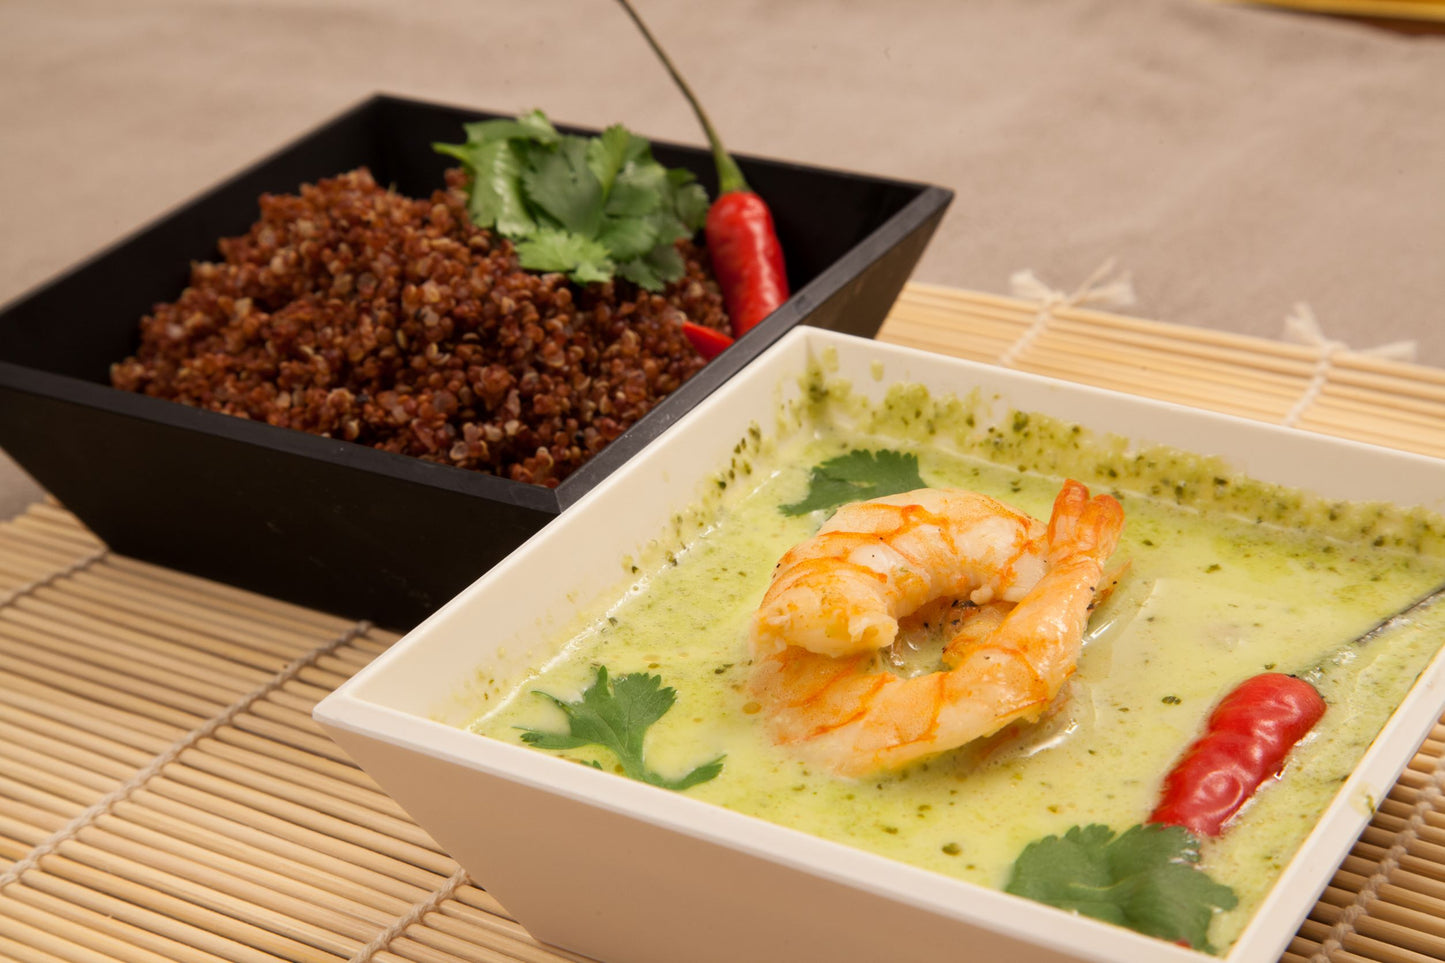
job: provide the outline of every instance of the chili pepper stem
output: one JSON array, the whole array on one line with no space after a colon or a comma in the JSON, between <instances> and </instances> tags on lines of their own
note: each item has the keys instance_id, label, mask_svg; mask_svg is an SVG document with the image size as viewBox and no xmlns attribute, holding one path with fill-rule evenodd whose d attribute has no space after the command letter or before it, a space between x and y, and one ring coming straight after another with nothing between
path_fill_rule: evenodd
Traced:
<instances>
[{"instance_id":1,"label":"chili pepper stem","mask_svg":"<svg viewBox=\"0 0 1445 963\"><path fill-rule=\"evenodd\" d=\"M750 190L737 164L726 150L697 98L679 71L628 0L617 0L624 10L628 14L692 108L703 130L711 148L719 180L719 194Z\"/></svg>"},{"instance_id":2,"label":"chili pepper stem","mask_svg":"<svg viewBox=\"0 0 1445 963\"><path fill-rule=\"evenodd\" d=\"M748 186L737 164L727 152L696 96L628 0L618 0L691 106L709 141L718 178L718 195L709 208L704 228L713 268L736 336L741 336L771 314L788 299L789 288L782 250L767 203Z\"/></svg>"}]
</instances>

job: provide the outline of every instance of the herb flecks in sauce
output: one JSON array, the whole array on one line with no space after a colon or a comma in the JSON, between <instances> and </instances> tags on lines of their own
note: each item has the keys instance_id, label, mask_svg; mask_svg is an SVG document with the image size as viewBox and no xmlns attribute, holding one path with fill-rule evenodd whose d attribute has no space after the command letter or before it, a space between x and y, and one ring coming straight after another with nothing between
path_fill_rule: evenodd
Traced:
<instances>
[{"instance_id":1,"label":"herb flecks in sauce","mask_svg":"<svg viewBox=\"0 0 1445 963\"><path fill-rule=\"evenodd\" d=\"M1136 449L1123 437L1098 434L1075 424L1037 414L1021 418L1012 410L999 410L978 392L962 397L935 398L922 385L893 385L879 406L853 395L849 386L814 369L810 376L813 411L844 412L861 434L887 437L897 434L915 434L919 421L936 426L929 443L945 445L951 452L980 455L996 463L1015 466L1020 473L1076 478L1092 486L1105 486L1200 511L1221 512L1265 524L1302 528L1357 546L1436 554L1445 552L1445 518L1381 503L1336 501L1238 475L1221 459L1159 446Z\"/></svg>"},{"instance_id":2,"label":"herb flecks in sauce","mask_svg":"<svg viewBox=\"0 0 1445 963\"><path fill-rule=\"evenodd\" d=\"M649 764L671 773L723 751L728 770L688 795L965 880L1002 889L1016 857L1030 842L1083 825L1129 826L1141 822L1156 803L1161 778L1201 729L1209 708L1235 683L1262 670L1295 671L1320 660L1445 579L1445 523L1436 515L1381 506L1335 504L1239 477L1215 460L1164 449L1132 451L1125 443L1032 413L1015 435L1013 417L980 396L936 398L917 386L895 386L874 403L837 377L825 352L810 373L798 400L780 405L776 423L741 438L731 460L700 486L696 504L621 570L624 585L597 605L621 621L603 632L604 618L558 641L544 668L486 706L476 731L516 741L516 725L545 726L550 707L515 695L542 685L553 691L581 691L600 662L620 673L646 670L653 661L689 707L658 722L649 735ZM917 456L920 476L932 485L973 488L1044 518L1064 475L1113 492L1125 504L1126 528L1115 562L1131 561L1129 576L1094 614L1077 675L1046 727L1009 731L976 746L866 781L838 780L814 773L769 742L748 691L747 627L779 556L817 529L817 515L787 516L778 507L805 499L813 467L857 449L882 448ZM1208 938L1219 948L1233 943L1288 860L1431 655L1445 629L1445 606L1438 606L1338 660L1316 683L1331 709L1289 760L1284 776L1258 795L1222 838L1201 844L1199 867L1237 894L1238 906L1214 915Z\"/></svg>"}]
</instances>

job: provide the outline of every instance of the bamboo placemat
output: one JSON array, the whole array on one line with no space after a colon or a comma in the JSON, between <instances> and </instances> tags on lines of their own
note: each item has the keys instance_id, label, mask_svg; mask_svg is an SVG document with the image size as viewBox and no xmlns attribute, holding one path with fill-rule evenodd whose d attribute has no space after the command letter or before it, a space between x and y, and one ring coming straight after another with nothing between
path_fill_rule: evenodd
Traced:
<instances>
[{"instance_id":1,"label":"bamboo placemat","mask_svg":"<svg viewBox=\"0 0 1445 963\"><path fill-rule=\"evenodd\" d=\"M60 507L42 503L0 526L0 958L27 963L357 961L432 963L552 963L579 958L536 943L320 732L309 716L312 705L396 639L377 629L114 555ZM879 337L1273 421L1294 418L1304 427L1436 454L1445 453L1445 371L1364 358L1351 352L1221 336L1078 309L913 285L907 289ZM1385 801L1283 958L1294 963L1323 960L1398 963L1445 959L1445 725L1439 725Z\"/></svg>"},{"instance_id":2,"label":"bamboo placemat","mask_svg":"<svg viewBox=\"0 0 1445 963\"><path fill-rule=\"evenodd\" d=\"M1314 343L1288 343L1123 316L1069 304L1062 294L1054 304L918 284L908 285L878 335L878 339L1124 392L1445 458L1445 370L1396 360L1329 341L1307 322L1295 326Z\"/></svg>"}]
</instances>

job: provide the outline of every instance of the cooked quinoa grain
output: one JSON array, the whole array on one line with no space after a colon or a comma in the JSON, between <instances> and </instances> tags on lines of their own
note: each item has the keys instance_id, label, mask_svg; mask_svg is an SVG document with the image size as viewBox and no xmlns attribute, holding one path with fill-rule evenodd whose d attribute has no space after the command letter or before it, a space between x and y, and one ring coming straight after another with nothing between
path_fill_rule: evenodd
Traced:
<instances>
[{"instance_id":1,"label":"cooked quinoa grain","mask_svg":"<svg viewBox=\"0 0 1445 963\"><path fill-rule=\"evenodd\" d=\"M246 235L220 241L221 262L193 264L189 285L175 302L157 305L141 322L141 344L135 355L111 368L115 387L531 483L554 486L705 365L680 330L683 319L726 331L725 310L702 249L684 242L685 276L657 295L623 281L577 287L558 274L538 275L519 268L510 243L470 224L465 213L464 174L449 171L446 188L421 201L379 187L365 168L303 187L298 195L263 195L260 219Z\"/></svg>"}]
</instances>

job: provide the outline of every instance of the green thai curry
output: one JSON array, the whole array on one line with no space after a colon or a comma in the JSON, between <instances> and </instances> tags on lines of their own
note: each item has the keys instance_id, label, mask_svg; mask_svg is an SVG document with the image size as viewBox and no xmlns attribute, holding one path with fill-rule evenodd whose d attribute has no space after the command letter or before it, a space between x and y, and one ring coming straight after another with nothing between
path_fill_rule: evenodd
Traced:
<instances>
[{"instance_id":1,"label":"green thai curry","mask_svg":"<svg viewBox=\"0 0 1445 963\"><path fill-rule=\"evenodd\" d=\"M677 690L677 703L647 734L647 763L663 775L725 754L720 775L685 790L691 796L964 880L1000 888L1027 843L1078 825L1104 824L1120 831L1145 820L1159 798L1160 783L1223 693L1249 675L1310 670L1328 705L1324 718L1220 838L1204 842L1200 867L1237 894L1238 906L1215 917L1208 938L1217 950L1227 949L1398 702L1445 638L1445 604L1359 647L1350 641L1445 581L1445 532L1438 517L1382 507L1331 504L1227 475L1214 462L1167 450L1140 453L1049 419L1017 414L984 424L972 400L932 399L918 388L897 388L874 410L835 385L815 390L805 430L746 440L701 509L703 525L650 562L631 561L628 576L546 665L494 692L474 731L517 743L521 728L560 729L558 705L535 692L574 700L604 664L612 676L647 671ZM789 517L778 509L806 495L813 466L859 448L913 453L928 486L973 488L1045 519L1064 474L1116 495L1126 510L1125 532L1113 562L1131 565L1114 595L1094 613L1076 676L1045 720L888 774L852 781L813 771L770 742L758 708L748 697L748 622L782 553L817 530L827 511ZM612 768L615 760L594 746L565 751L566 756ZM846 432L830 431L828 412L846 412ZM899 672L927 669L927 657L914 653Z\"/></svg>"}]
</instances>

